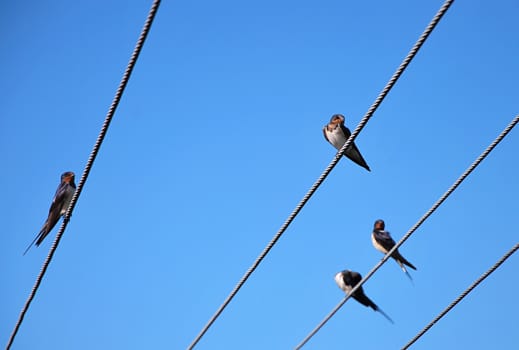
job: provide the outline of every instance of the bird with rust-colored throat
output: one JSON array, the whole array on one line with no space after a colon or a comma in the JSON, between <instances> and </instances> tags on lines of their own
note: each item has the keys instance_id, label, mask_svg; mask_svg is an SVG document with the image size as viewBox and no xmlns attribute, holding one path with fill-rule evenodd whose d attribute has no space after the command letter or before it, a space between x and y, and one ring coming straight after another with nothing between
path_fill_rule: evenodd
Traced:
<instances>
[{"instance_id":1,"label":"bird with rust-colored throat","mask_svg":"<svg viewBox=\"0 0 519 350\"><path fill-rule=\"evenodd\" d=\"M345 117L340 114L334 114L331 118L330 122L324 126L323 130L323 134L326 140L338 150L340 150L351 135L350 131L345 125ZM346 149L343 155L362 167L369 171L370 171L370 168L364 159L354 142L352 142Z\"/></svg>"},{"instance_id":2,"label":"bird with rust-colored throat","mask_svg":"<svg viewBox=\"0 0 519 350\"><path fill-rule=\"evenodd\" d=\"M54 227L62 216L65 214L70 204L72 198L76 189L76 186L74 182L75 175L72 171L67 171L61 175L61 181L57 189L51 205L49 211L47 219L44 224L39 233L27 248L23 254L24 256L32 245L39 246Z\"/></svg>"}]
</instances>

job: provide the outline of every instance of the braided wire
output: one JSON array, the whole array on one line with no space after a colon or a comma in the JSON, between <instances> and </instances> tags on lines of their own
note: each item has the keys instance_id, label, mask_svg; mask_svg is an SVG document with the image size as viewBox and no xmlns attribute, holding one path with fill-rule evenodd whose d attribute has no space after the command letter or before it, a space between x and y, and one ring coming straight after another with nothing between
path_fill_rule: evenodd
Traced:
<instances>
[{"instance_id":1,"label":"braided wire","mask_svg":"<svg viewBox=\"0 0 519 350\"><path fill-rule=\"evenodd\" d=\"M361 131L409 64L432 31L454 1L455 0L447 0L442 6L429 24L391 78L352 133L343 146L337 153L334 158L296 207L283 224L279 230L250 267L215 313L200 332L187 349L192 350L235 296L250 276L252 274L289 226L311 197L337 164L347 148L352 144L357 136Z\"/></svg>"},{"instance_id":2,"label":"braided wire","mask_svg":"<svg viewBox=\"0 0 519 350\"><path fill-rule=\"evenodd\" d=\"M6 346L6 350L10 349L31 303L41 283L69 221L71 215L83 188L99 150L108 130L110 123L124 91L146 38L149 32L152 23L159 6L161 0L154 0L140 35L117 90L114 98L108 111L97 139L91 152L80 180L66 212L63 221L37 278L29 296L20 314L16 324Z\"/></svg>"},{"instance_id":3,"label":"braided wire","mask_svg":"<svg viewBox=\"0 0 519 350\"><path fill-rule=\"evenodd\" d=\"M519 115L517 115L507 126L467 169L442 196L433 205L401 239L375 266L372 270L367 273L363 278L350 292L321 322L295 349L300 349L311 337L317 333L322 326L342 307L355 291L363 285L391 256L423 223L456 189L470 174L515 126L519 121Z\"/></svg>"},{"instance_id":4,"label":"braided wire","mask_svg":"<svg viewBox=\"0 0 519 350\"><path fill-rule=\"evenodd\" d=\"M468 288L460 295L445 309L436 317L423 329L404 346L401 350L406 350L428 331L446 314L450 311L463 299L475 288L484 280L497 269L512 255L519 249L519 243L518 243L510 250L497 262L487 271L482 275Z\"/></svg>"}]
</instances>

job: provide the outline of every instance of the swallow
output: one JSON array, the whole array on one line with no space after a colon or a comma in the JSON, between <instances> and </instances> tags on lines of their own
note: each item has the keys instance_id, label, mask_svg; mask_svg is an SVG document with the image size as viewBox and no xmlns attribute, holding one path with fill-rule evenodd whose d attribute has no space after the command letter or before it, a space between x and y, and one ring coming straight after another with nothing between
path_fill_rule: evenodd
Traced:
<instances>
[{"instance_id":1,"label":"swallow","mask_svg":"<svg viewBox=\"0 0 519 350\"><path fill-rule=\"evenodd\" d=\"M380 219L375 221L374 225L374 229L371 236L373 245L376 249L385 254L395 246L395 242L388 231L385 231L385 224L383 220ZM393 252L391 256L399 265L407 276L412 280L410 275L405 267L405 265L415 270L417 268L407 260L401 255L397 249Z\"/></svg>"},{"instance_id":2,"label":"swallow","mask_svg":"<svg viewBox=\"0 0 519 350\"><path fill-rule=\"evenodd\" d=\"M357 272L352 271L348 270L344 270L335 274L335 280L340 289L349 294L354 287L362 280L362 276ZM358 302L367 307L371 307L374 311L378 311L392 323L394 323L392 319L386 314L371 300L366 296L361 285L355 292L352 296Z\"/></svg>"},{"instance_id":3,"label":"swallow","mask_svg":"<svg viewBox=\"0 0 519 350\"><path fill-rule=\"evenodd\" d=\"M338 150L340 150L344 144L351 135L350 130L344 125L345 119L344 115L338 114L334 114L331 118L330 122L323 127L323 133L326 140ZM343 155L362 167L369 171L371 170L353 141L345 151Z\"/></svg>"},{"instance_id":4,"label":"swallow","mask_svg":"<svg viewBox=\"0 0 519 350\"><path fill-rule=\"evenodd\" d=\"M61 181L57 189L51 205L47 219L44 224L39 233L27 248L24 253L25 254L34 243L38 247L55 226L61 216L65 214L68 208L76 188L76 186L74 182L75 174L69 171L62 174L61 177Z\"/></svg>"}]
</instances>

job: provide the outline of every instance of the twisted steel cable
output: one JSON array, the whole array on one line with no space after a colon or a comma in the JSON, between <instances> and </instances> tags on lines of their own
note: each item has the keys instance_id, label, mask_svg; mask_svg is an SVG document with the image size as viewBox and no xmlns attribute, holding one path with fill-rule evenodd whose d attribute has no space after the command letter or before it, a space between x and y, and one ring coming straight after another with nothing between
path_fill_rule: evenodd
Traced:
<instances>
[{"instance_id":1,"label":"twisted steel cable","mask_svg":"<svg viewBox=\"0 0 519 350\"><path fill-rule=\"evenodd\" d=\"M117 90L114 98L106 116L100 132L88 159L84 170L63 220L60 228L51 247L29 296L20 314L16 324L6 346L6 350L10 349L31 303L40 285L69 221L71 215L84 186L99 150L108 130L110 123L124 91L146 38L150 29L154 18L160 4L160 0L155 0L152 5L140 35Z\"/></svg>"},{"instance_id":2,"label":"twisted steel cable","mask_svg":"<svg viewBox=\"0 0 519 350\"><path fill-rule=\"evenodd\" d=\"M502 140L515 126L519 121L519 115L517 115L483 152L469 167L439 199L433 205L418 221L402 238L383 258L380 262L375 265L375 266L350 292L321 322L300 344L295 347L296 350L299 349L309 341L312 336L316 334L333 315L342 307L355 291L359 288L391 257L392 253L398 249L429 217L456 189L470 174Z\"/></svg>"},{"instance_id":3,"label":"twisted steel cable","mask_svg":"<svg viewBox=\"0 0 519 350\"><path fill-rule=\"evenodd\" d=\"M240 280L222 304L189 346L188 350L193 349L231 301L279 239L304 206L333 169L337 164L345 151L354 140L367 123L386 96L404 71L440 20L454 1L455 0L447 0L442 6L429 24L391 78L357 126L343 146L337 153L334 158L296 207L283 224L279 230Z\"/></svg>"},{"instance_id":4,"label":"twisted steel cable","mask_svg":"<svg viewBox=\"0 0 519 350\"><path fill-rule=\"evenodd\" d=\"M436 317L414 337L401 349L406 350L428 331L444 316L449 312L477 286L498 268L512 255L519 249L519 243L518 243L510 250L497 262L488 270L482 275L468 288L461 294L445 309Z\"/></svg>"}]
</instances>

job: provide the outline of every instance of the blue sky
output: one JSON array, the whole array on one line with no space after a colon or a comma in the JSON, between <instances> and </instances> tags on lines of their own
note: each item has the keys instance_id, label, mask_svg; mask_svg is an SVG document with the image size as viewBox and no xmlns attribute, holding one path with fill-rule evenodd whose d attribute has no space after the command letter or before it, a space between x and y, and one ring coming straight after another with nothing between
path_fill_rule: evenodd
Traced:
<instances>
[{"instance_id":1,"label":"blue sky","mask_svg":"<svg viewBox=\"0 0 519 350\"><path fill-rule=\"evenodd\" d=\"M334 149L324 140L321 130L333 113L342 113L353 130L443 2L322 1L264 1L260 2L220 1L163 2L103 145L56 254L15 341L13 349L186 349L335 155ZM397 241L429 208L518 113L518 2L456 1L355 142L373 171L368 172L343 158L250 279L198 345L197 349L286 349L295 347L344 296L332 278L345 267L366 274L383 256L371 246L370 235L374 221L381 217ZM80 177L152 2L96 1L3 2L0 6L0 63L0 143L3 167L0 178L4 232L0 237L0 342L5 345L56 233L57 227L41 246L21 256L44 222L61 173L70 169ZM305 349L400 348L518 241L514 223L517 216L519 130L514 130L399 251L416 266L413 285L391 260L364 286L366 292L395 322L394 326L377 313L351 301L306 345ZM519 305L516 300L518 257L514 256L420 340L412 349L509 348L516 346Z\"/></svg>"}]
</instances>

